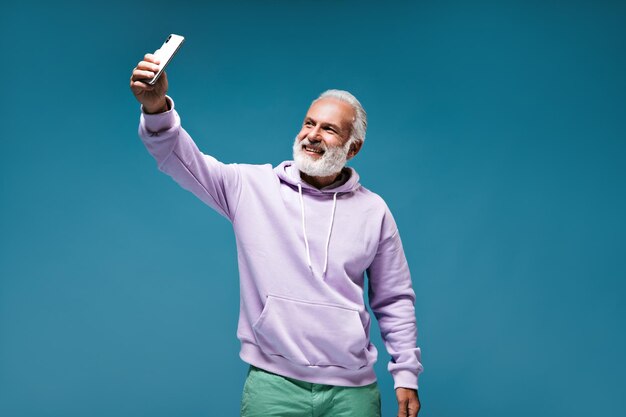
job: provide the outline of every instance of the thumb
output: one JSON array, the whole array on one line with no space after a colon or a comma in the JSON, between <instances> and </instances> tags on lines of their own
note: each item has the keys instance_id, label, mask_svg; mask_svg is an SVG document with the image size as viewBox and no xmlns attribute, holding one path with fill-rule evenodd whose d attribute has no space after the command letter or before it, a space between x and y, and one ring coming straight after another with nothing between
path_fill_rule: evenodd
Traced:
<instances>
[{"instance_id":1,"label":"thumb","mask_svg":"<svg viewBox=\"0 0 626 417\"><path fill-rule=\"evenodd\" d=\"M406 399L399 399L398 402L398 417L407 417L408 415L408 400Z\"/></svg>"}]
</instances>

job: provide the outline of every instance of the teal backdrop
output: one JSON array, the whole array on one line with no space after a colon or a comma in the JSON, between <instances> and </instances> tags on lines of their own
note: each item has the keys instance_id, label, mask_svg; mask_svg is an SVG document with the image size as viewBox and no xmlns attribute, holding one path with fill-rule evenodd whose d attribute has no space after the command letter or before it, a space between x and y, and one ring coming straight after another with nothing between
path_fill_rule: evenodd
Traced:
<instances>
[{"instance_id":1,"label":"teal backdrop","mask_svg":"<svg viewBox=\"0 0 626 417\"><path fill-rule=\"evenodd\" d=\"M247 366L239 359L236 332L239 305L236 248L230 224L160 172L138 138L139 106L128 88L131 71L144 54L157 48L169 33L183 34L187 41L169 68L170 91L186 127L202 150L225 162L273 163L291 158L291 145L310 101L327 88L349 89L361 100L370 117L366 144L353 163L366 186L386 199L399 225L417 294L416 313L425 370L419 381L424 417L616 416L626 408L625 384L626 208L624 181L626 177L626 3L615 1L252 1L36 2L8 0L0 11L2 99L0 103L0 415L4 417L166 417L237 416ZM376 326L372 331L380 353L377 367L385 417L396 416L395 394L386 366L388 359Z\"/></svg>"}]
</instances>

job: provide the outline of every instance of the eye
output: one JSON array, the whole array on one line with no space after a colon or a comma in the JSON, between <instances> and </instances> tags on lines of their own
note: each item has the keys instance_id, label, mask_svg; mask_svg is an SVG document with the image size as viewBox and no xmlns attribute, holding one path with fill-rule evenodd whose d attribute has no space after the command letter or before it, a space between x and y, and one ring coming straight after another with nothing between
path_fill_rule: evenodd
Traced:
<instances>
[{"instance_id":1,"label":"eye","mask_svg":"<svg viewBox=\"0 0 626 417\"><path fill-rule=\"evenodd\" d=\"M313 123L310 121L305 121L304 125L307 126L313 126Z\"/></svg>"}]
</instances>

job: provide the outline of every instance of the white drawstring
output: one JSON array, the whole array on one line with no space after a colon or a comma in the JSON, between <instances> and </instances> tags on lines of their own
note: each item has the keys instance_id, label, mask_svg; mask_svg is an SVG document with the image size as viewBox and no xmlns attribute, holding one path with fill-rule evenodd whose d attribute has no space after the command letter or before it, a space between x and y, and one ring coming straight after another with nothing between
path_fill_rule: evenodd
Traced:
<instances>
[{"instance_id":1,"label":"white drawstring","mask_svg":"<svg viewBox=\"0 0 626 417\"><path fill-rule=\"evenodd\" d=\"M325 251L325 260L323 272L323 277L325 277L327 269L328 261L328 252L331 233L333 225L336 206L336 198L337 194L336 191L333 195L333 206L331 214L331 218L328 233Z\"/></svg>"},{"instance_id":2,"label":"white drawstring","mask_svg":"<svg viewBox=\"0 0 626 417\"><path fill-rule=\"evenodd\" d=\"M310 249L306 231L305 218L305 210L302 189L300 182L298 184L299 195L301 206L301 210L302 228L304 237L308 266L313 274L313 269L310 254ZM332 229L334 221L334 217L336 209L336 205L337 191L333 195L333 204L327 238L325 248L325 258L323 272L322 277L325 277L327 271L328 261L329 246Z\"/></svg>"},{"instance_id":3,"label":"white drawstring","mask_svg":"<svg viewBox=\"0 0 626 417\"><path fill-rule=\"evenodd\" d=\"M306 252L307 257L308 265L311 271L312 272L313 272L311 260L310 255L309 245L306 232L305 217L304 200L303 202L302 188L300 183L298 183L299 195L301 206L301 211L302 227L304 236Z\"/></svg>"}]
</instances>

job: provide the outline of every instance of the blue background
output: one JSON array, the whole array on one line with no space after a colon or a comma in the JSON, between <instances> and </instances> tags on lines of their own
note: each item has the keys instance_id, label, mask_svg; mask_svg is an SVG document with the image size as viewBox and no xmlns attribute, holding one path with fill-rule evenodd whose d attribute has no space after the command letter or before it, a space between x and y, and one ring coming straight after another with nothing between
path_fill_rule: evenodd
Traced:
<instances>
[{"instance_id":1,"label":"blue background","mask_svg":"<svg viewBox=\"0 0 626 417\"><path fill-rule=\"evenodd\" d=\"M625 233L626 9L625 2L503 1L417 1L386 4L342 1L172 2L41 3L8 1L0 13L1 50L0 279L0 415L9 417L52 416L236 416L247 367L239 358L236 331L239 298L235 245L230 224L162 174L137 137L139 106L128 88L130 73L145 52L153 52L170 32L185 35L186 43L169 68L170 91L186 127L202 150L225 162L276 163L291 158L291 144L311 100L328 87L351 90L370 114L366 144L353 163L365 185L385 198L400 227L417 294L416 312L425 370L420 379L421 416L600 416L621 414L625 408L626 340L624 335L626 259ZM383 416L396 416L395 396L386 366L388 359L376 327L374 341L381 352L376 368L383 397Z\"/></svg>"}]
</instances>

